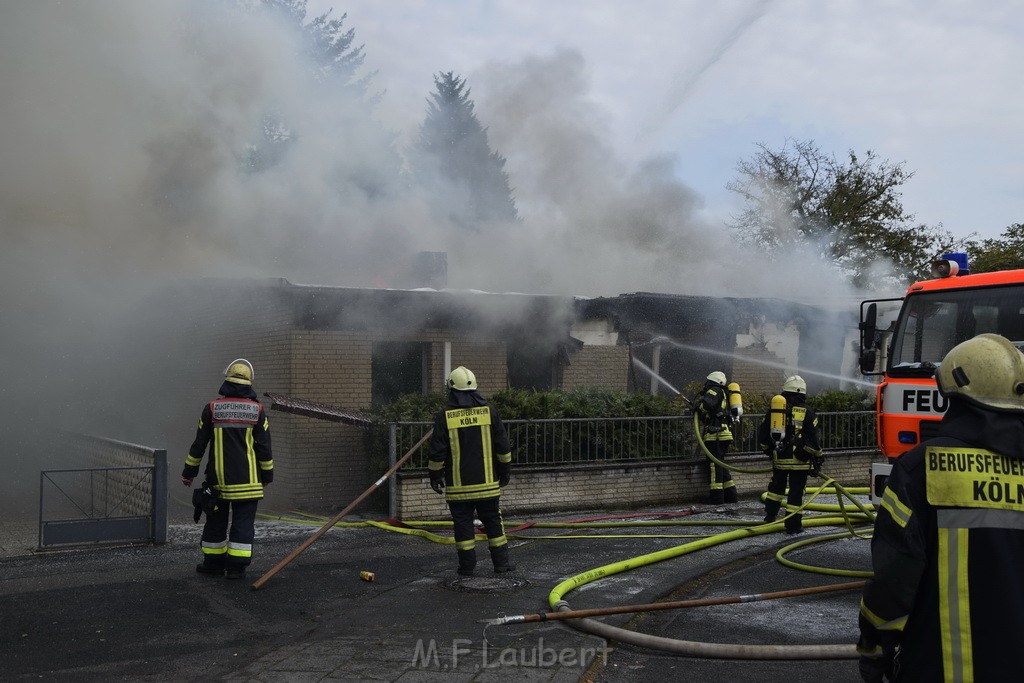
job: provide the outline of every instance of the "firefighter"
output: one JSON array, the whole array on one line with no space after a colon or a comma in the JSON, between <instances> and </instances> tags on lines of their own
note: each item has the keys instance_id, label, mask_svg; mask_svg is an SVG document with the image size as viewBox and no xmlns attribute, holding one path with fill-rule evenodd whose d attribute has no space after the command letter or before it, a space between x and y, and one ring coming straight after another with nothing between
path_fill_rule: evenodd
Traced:
<instances>
[{"instance_id":1,"label":"firefighter","mask_svg":"<svg viewBox=\"0 0 1024 683\"><path fill-rule=\"evenodd\" d=\"M949 402L935 435L896 459L878 511L871 548L874 575L864 587L860 610L860 672L865 681L980 681L1001 681L1024 669L1024 649L1020 648L1024 624L1024 585L1020 573L1024 560L1024 357L1007 339L995 334L981 334L950 349L936 372L937 386Z\"/></svg>"},{"instance_id":2,"label":"firefighter","mask_svg":"<svg viewBox=\"0 0 1024 683\"><path fill-rule=\"evenodd\" d=\"M709 374L702 390L692 403L702 426L702 438L707 449L717 459L724 462L725 456L733 440L731 427L738 423L739 418L742 414L742 401L738 384L734 383L727 384L726 374L720 371L714 371ZM730 470L708 459L710 488L708 504L734 503L739 500Z\"/></svg>"},{"instance_id":3,"label":"firefighter","mask_svg":"<svg viewBox=\"0 0 1024 683\"><path fill-rule=\"evenodd\" d=\"M501 488L509 484L511 469L511 451L507 434L498 412L479 394L475 374L461 365L450 373L447 383L449 390L447 405L435 415L428 465L431 486L436 493L444 494L452 516L458 559L457 573L462 576L473 576L476 562L474 517L478 517L483 524L495 573L505 573L515 569L510 563L499 503Z\"/></svg>"},{"instance_id":4,"label":"firefighter","mask_svg":"<svg viewBox=\"0 0 1024 683\"><path fill-rule=\"evenodd\" d=\"M806 404L806 383L800 375L792 375L784 381L781 394L774 396L758 430L759 447L772 459L772 474L765 500L765 522L775 522L784 498L790 507L799 508L803 503L803 496L809 473L820 471L822 460L818 420L814 409ZM802 514L794 513L785 518L785 529L788 534L802 533ZM786 498L787 483L789 491Z\"/></svg>"},{"instance_id":5,"label":"firefighter","mask_svg":"<svg viewBox=\"0 0 1024 683\"><path fill-rule=\"evenodd\" d=\"M213 576L224 576L229 579L241 579L250 563L255 532L254 525L258 503L264 494L264 488L273 481L273 465L268 420L252 386L254 372L251 363L244 359L237 359L228 364L218 398L204 405L195 437L186 457L181 479L185 486L191 487L208 446L209 453L203 489L209 488L217 499L206 508L207 517L201 537L202 563L195 567L198 573Z\"/></svg>"}]
</instances>

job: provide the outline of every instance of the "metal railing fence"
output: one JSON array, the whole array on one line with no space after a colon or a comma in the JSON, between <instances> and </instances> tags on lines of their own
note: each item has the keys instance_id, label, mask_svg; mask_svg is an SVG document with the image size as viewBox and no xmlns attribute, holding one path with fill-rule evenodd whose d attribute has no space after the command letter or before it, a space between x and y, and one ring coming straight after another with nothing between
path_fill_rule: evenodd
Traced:
<instances>
[{"instance_id":1,"label":"metal railing fence","mask_svg":"<svg viewBox=\"0 0 1024 683\"><path fill-rule=\"evenodd\" d=\"M505 424L516 465L554 465L686 457L702 457L694 433L692 415L651 417L506 420ZM871 411L817 413L824 451L847 451L875 449L875 413ZM400 422L389 425L389 461L393 463L419 440L433 426L428 422ZM757 430L764 414L743 415L734 431L734 443L730 453L739 455L759 454ZM427 466L428 447L424 444L402 469L423 468Z\"/></svg>"},{"instance_id":2,"label":"metal railing fence","mask_svg":"<svg viewBox=\"0 0 1024 683\"><path fill-rule=\"evenodd\" d=\"M39 528L39 547L116 542L150 541L157 544L167 542L167 451L109 439L77 434L66 433L61 436L62 446L80 461L106 463L111 466L40 471Z\"/></svg>"}]
</instances>

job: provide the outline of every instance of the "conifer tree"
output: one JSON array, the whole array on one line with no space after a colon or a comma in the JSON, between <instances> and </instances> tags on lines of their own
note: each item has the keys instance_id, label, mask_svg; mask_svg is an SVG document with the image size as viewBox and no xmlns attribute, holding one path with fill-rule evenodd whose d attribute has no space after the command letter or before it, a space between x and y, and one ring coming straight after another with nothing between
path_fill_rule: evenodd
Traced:
<instances>
[{"instance_id":1,"label":"conifer tree","mask_svg":"<svg viewBox=\"0 0 1024 683\"><path fill-rule=\"evenodd\" d=\"M505 167L506 158L489 148L486 130L477 118L466 81L449 71L434 76L435 91L427 102L427 113L410 155L410 165L417 182L429 193L436 212L461 226L477 231L487 223L518 221L518 215Z\"/></svg>"}]
</instances>

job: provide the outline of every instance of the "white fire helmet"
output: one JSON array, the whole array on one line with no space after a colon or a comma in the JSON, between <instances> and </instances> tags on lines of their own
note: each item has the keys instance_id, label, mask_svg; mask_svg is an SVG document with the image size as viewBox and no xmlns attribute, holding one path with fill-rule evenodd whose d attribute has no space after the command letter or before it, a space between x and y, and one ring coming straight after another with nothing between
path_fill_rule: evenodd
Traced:
<instances>
[{"instance_id":1,"label":"white fire helmet","mask_svg":"<svg viewBox=\"0 0 1024 683\"><path fill-rule=\"evenodd\" d=\"M715 371L710 373L707 377L707 381L713 382L720 385L724 387L727 381L726 375L720 371Z\"/></svg>"},{"instance_id":2,"label":"white fire helmet","mask_svg":"<svg viewBox=\"0 0 1024 683\"><path fill-rule=\"evenodd\" d=\"M782 391L806 395L806 382L800 375L793 375L788 377L787 377L783 384Z\"/></svg>"},{"instance_id":3,"label":"white fire helmet","mask_svg":"<svg viewBox=\"0 0 1024 683\"><path fill-rule=\"evenodd\" d=\"M450 373L447 384L450 389L461 391L475 390L478 388L476 379L474 373L463 366L459 366Z\"/></svg>"}]
</instances>

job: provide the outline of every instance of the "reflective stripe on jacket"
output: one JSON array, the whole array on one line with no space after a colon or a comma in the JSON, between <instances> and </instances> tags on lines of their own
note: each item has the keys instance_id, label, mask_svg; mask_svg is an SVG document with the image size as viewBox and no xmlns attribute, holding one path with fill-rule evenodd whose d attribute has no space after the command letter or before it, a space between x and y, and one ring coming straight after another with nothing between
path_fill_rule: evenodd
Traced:
<instances>
[{"instance_id":1,"label":"reflective stripe on jacket","mask_svg":"<svg viewBox=\"0 0 1024 683\"><path fill-rule=\"evenodd\" d=\"M207 404L202 411L195 439L187 454L183 476L195 478L204 455L209 447L209 459L205 472L206 480L218 493L219 498L225 500L259 499L263 497L263 484L273 481L273 464L269 431L269 423L259 402L248 398L236 397L221 397Z\"/></svg>"},{"instance_id":2,"label":"reflective stripe on jacket","mask_svg":"<svg viewBox=\"0 0 1024 683\"><path fill-rule=\"evenodd\" d=\"M729 412L727 388L713 384L706 387L695 403L703 428L703 440L708 441L733 441L733 435L730 429L732 422Z\"/></svg>"},{"instance_id":3,"label":"reflective stripe on jacket","mask_svg":"<svg viewBox=\"0 0 1024 683\"><path fill-rule=\"evenodd\" d=\"M939 436L916 447L896 460L878 512L872 543L873 578L865 586L860 611L861 651L901 646L896 680L925 681L976 681L1003 680L1008 672L1024 670L1024 648L1019 647L1024 629L1024 583L1019 575L1024 563L1024 462L1021 444L1023 418L1004 415L987 420L946 414ZM1003 433L1007 455L979 446L992 438L986 427Z\"/></svg>"},{"instance_id":4,"label":"reflective stripe on jacket","mask_svg":"<svg viewBox=\"0 0 1024 683\"><path fill-rule=\"evenodd\" d=\"M773 468L781 470L791 471L812 470L812 459L820 457L822 452L820 444L819 423L815 410L803 403L803 397L799 395L787 395L785 436L782 441L781 449L776 449L775 441L770 437L770 413L766 413L758 428L758 437L759 447L773 458Z\"/></svg>"},{"instance_id":5,"label":"reflective stripe on jacket","mask_svg":"<svg viewBox=\"0 0 1024 683\"><path fill-rule=\"evenodd\" d=\"M510 471L511 455L508 437L499 414L487 403L465 407L450 405L435 416L428 467L432 471L444 470L446 483L445 496L447 501L478 500L500 496L499 480Z\"/></svg>"}]
</instances>

